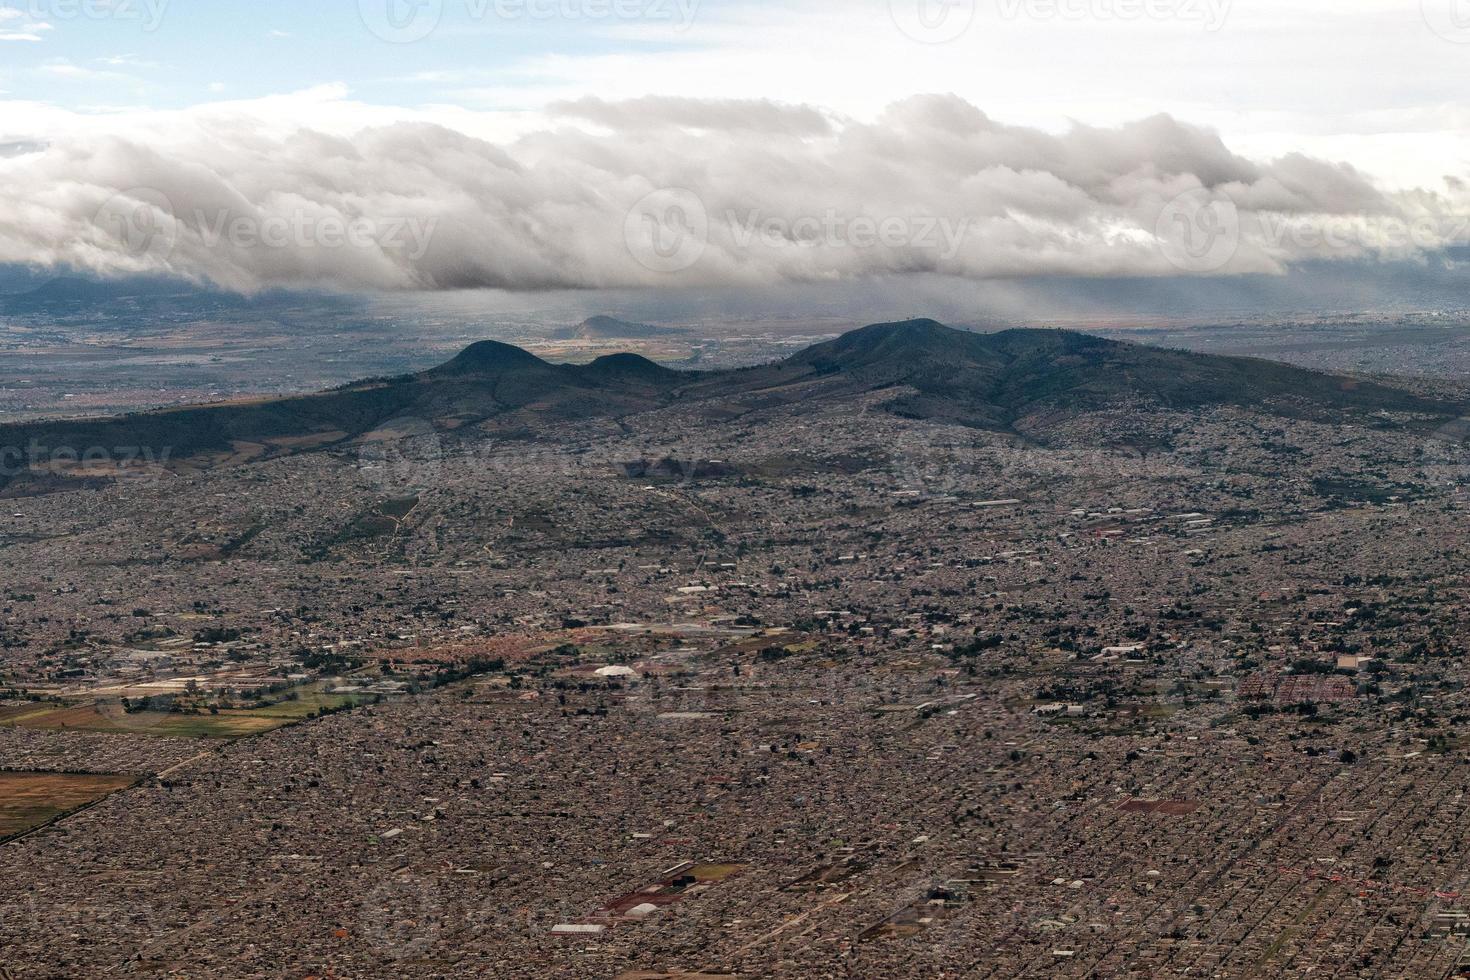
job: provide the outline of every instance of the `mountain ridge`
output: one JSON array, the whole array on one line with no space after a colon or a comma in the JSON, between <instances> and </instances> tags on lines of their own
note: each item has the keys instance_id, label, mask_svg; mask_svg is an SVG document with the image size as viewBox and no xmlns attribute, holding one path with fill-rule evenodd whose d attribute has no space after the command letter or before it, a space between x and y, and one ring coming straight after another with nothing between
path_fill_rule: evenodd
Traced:
<instances>
[{"instance_id":1,"label":"mountain ridge","mask_svg":"<svg viewBox=\"0 0 1470 980\"><path fill-rule=\"evenodd\" d=\"M34 465L35 447L168 447L173 458L237 459L245 446L258 458L346 445L402 417L422 419L447 433L534 433L544 423L628 416L678 403L705 407L712 424L728 414L892 390L884 409L895 415L1008 432L1022 419L1072 416L1121 407L1187 410L1230 404L1277 416L1383 421L1383 412L1442 418L1465 415L1463 404L1429 399L1377 381L1321 373L1267 361L1152 348L1069 331L1025 328L985 334L956 330L929 318L869 325L767 365L735 370L706 372L673 370L633 353L611 354L584 365L554 364L512 345L490 340L476 342L442 365L408 376L366 381L311 395L176 408L104 419L60 420L0 426L0 447L9 446L9 467L0 473L0 489L19 475L16 447L25 447L24 464Z\"/></svg>"}]
</instances>

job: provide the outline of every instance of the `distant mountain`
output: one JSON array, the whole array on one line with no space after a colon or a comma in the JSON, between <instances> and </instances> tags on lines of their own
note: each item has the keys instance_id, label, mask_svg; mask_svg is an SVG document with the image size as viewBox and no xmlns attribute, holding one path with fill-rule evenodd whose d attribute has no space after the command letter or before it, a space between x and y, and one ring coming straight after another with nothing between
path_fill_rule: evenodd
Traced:
<instances>
[{"instance_id":1,"label":"distant mountain","mask_svg":"<svg viewBox=\"0 0 1470 980\"><path fill-rule=\"evenodd\" d=\"M155 300L185 296L196 298L208 295L212 300L224 296L210 290L201 290L172 279L136 278L113 281L105 281L69 276L59 276L29 290L0 298L0 307L11 313L65 313L122 301Z\"/></svg>"},{"instance_id":2,"label":"distant mountain","mask_svg":"<svg viewBox=\"0 0 1470 980\"><path fill-rule=\"evenodd\" d=\"M613 317L600 315L589 318L577 326L559 329L552 334L553 339L593 341L615 339L641 339L681 335L685 331L672 328L664 328L621 320Z\"/></svg>"},{"instance_id":3,"label":"distant mountain","mask_svg":"<svg viewBox=\"0 0 1470 980\"><path fill-rule=\"evenodd\" d=\"M22 294L33 290L56 278L54 273L26 267L0 263L0 298Z\"/></svg>"},{"instance_id":4,"label":"distant mountain","mask_svg":"<svg viewBox=\"0 0 1470 980\"><path fill-rule=\"evenodd\" d=\"M58 276L27 285L22 278L13 280L22 288L0 288L0 313L30 316L72 316L83 314L124 312L141 317L182 315L193 316L242 311L268 311L279 308L293 308L308 300L315 306L327 305L334 308L346 303L357 302L353 298L315 292L269 291L249 296L194 284L170 277L140 276L116 280L98 280L75 276ZM0 287L6 286L6 280L0 278Z\"/></svg>"},{"instance_id":5,"label":"distant mountain","mask_svg":"<svg viewBox=\"0 0 1470 980\"><path fill-rule=\"evenodd\" d=\"M876 392L890 393L884 407L893 414L997 430L1015 430L1022 421L1033 436L1079 415L1120 407L1140 411L1234 405L1267 415L1387 424L1383 412L1417 417L1422 425L1465 415L1464 405L1426 398L1388 384L1324 374L1266 361L1162 350L1065 331L1017 330L986 335L954 330L929 319L869 326L762 368L715 372L674 371L634 354L615 354L582 366L552 364L514 346L492 341L476 342L444 365L418 374L360 382L321 394L175 409L110 419L44 422L0 427L0 447L87 448L151 447L155 455L208 462L266 457L349 445L410 419L458 439L503 432L532 436L548 423L626 416L676 403L714 423L767 408L836 401Z\"/></svg>"}]
</instances>

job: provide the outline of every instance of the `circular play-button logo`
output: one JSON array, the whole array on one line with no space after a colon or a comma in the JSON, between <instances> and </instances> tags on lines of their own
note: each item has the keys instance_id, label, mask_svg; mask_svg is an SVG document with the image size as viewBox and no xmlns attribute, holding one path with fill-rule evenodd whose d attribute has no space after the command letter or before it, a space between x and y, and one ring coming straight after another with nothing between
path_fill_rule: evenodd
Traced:
<instances>
[{"instance_id":1,"label":"circular play-button logo","mask_svg":"<svg viewBox=\"0 0 1470 980\"><path fill-rule=\"evenodd\" d=\"M977 8L976 0L889 0L890 15L900 31L913 40L927 44L940 44L957 40L969 31L975 20Z\"/></svg>"},{"instance_id":2,"label":"circular play-button logo","mask_svg":"<svg viewBox=\"0 0 1470 980\"><path fill-rule=\"evenodd\" d=\"M679 188L663 188L646 195L631 208L625 217L624 234L626 247L635 260L651 271L662 273L674 273L690 269L703 255L709 242L709 217L703 201L692 191Z\"/></svg>"},{"instance_id":3,"label":"circular play-button logo","mask_svg":"<svg viewBox=\"0 0 1470 980\"><path fill-rule=\"evenodd\" d=\"M1161 211L1156 224L1156 236L1166 259L1180 271L1195 273L1218 272L1228 265L1239 249L1241 234L1239 212L1232 201L1215 198L1205 189L1197 189L1182 194L1168 202Z\"/></svg>"},{"instance_id":4,"label":"circular play-button logo","mask_svg":"<svg viewBox=\"0 0 1470 980\"><path fill-rule=\"evenodd\" d=\"M133 188L115 193L101 205L93 216L93 223L103 237L130 257L161 263L171 255L178 243L178 225L171 200L160 191L150 188Z\"/></svg>"},{"instance_id":5,"label":"circular play-button logo","mask_svg":"<svg viewBox=\"0 0 1470 980\"><path fill-rule=\"evenodd\" d=\"M443 0L359 0L360 17L365 25L375 36L389 43L402 44L412 43L425 39L437 29L443 18Z\"/></svg>"}]
</instances>

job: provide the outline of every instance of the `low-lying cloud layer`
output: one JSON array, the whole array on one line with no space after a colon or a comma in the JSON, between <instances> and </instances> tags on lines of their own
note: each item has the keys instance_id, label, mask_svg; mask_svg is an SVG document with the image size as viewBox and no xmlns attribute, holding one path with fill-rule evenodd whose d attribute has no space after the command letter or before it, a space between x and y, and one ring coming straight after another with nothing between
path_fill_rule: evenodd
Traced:
<instances>
[{"instance_id":1,"label":"low-lying cloud layer","mask_svg":"<svg viewBox=\"0 0 1470 980\"><path fill-rule=\"evenodd\" d=\"M1106 130L1079 125L1060 135L998 123L956 96L920 96L896 104L872 122L843 119L810 107L754 102L651 98L620 104L587 99L554 107L554 125L499 146L434 124L408 123L365 130L350 138L303 130L284 137L261 125L197 122L165 137L62 137L48 144L17 142L0 155L0 262L82 270L104 276L165 272L244 291L276 286L320 285L373 289L681 287L829 281L914 273L990 278L1054 275L1112 277L1285 272L1295 261L1330 259L1443 261L1446 248L1470 242L1470 191L1456 175L1434 189L1387 193L1350 165L1296 156L1257 162L1232 153L1212 131L1160 116Z\"/></svg>"}]
</instances>

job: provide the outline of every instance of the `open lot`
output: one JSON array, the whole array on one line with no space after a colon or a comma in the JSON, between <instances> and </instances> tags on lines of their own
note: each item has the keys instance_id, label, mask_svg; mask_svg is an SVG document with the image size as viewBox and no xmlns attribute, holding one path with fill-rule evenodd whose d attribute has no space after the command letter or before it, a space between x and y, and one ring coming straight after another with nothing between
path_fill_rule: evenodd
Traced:
<instances>
[{"instance_id":1,"label":"open lot","mask_svg":"<svg viewBox=\"0 0 1470 980\"><path fill-rule=\"evenodd\" d=\"M139 734L174 737L230 739L265 732L312 717L324 710L337 710L355 703L351 696L304 692L297 699L284 700L261 708L243 709L222 709L215 713L196 714L152 711L127 712L118 702L103 701L65 706L46 703L0 709L0 727L15 727L40 730L64 730L118 734Z\"/></svg>"},{"instance_id":2,"label":"open lot","mask_svg":"<svg viewBox=\"0 0 1470 980\"><path fill-rule=\"evenodd\" d=\"M19 834L133 784L135 777L130 775L83 775L0 771L0 841Z\"/></svg>"}]
</instances>

